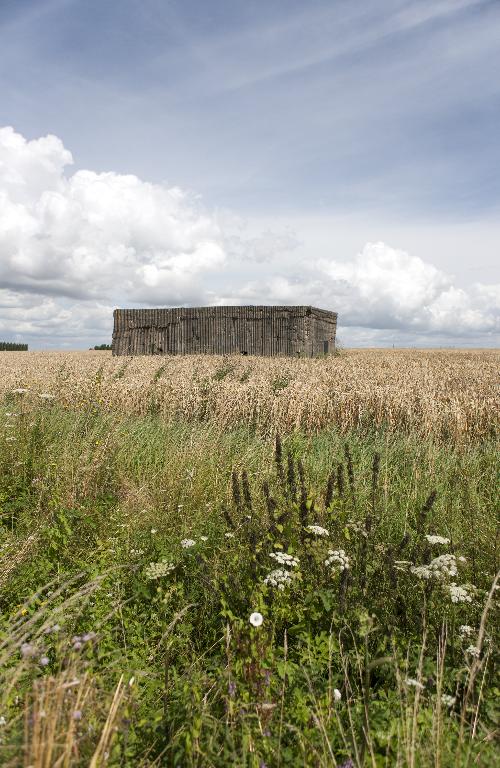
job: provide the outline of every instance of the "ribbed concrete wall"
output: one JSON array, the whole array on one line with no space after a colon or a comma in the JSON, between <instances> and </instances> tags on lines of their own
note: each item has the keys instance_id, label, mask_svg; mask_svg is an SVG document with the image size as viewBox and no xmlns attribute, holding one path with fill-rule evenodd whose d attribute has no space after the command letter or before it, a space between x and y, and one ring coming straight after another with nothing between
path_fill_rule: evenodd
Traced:
<instances>
[{"instance_id":1,"label":"ribbed concrete wall","mask_svg":"<svg viewBox=\"0 0 500 768\"><path fill-rule=\"evenodd\" d=\"M114 311L113 355L164 354L239 354L274 356L308 356L334 352L337 314L306 306L246 306L225 307L182 308L170 309L118 309Z\"/></svg>"}]
</instances>

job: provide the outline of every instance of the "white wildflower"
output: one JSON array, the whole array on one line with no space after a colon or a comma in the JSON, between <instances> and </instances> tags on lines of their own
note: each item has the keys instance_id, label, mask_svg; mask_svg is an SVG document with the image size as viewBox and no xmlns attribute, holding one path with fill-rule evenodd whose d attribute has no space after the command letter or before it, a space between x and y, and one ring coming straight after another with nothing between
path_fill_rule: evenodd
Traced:
<instances>
[{"instance_id":1,"label":"white wildflower","mask_svg":"<svg viewBox=\"0 0 500 768\"><path fill-rule=\"evenodd\" d=\"M139 556L143 554L144 554L144 550L139 548L137 549L132 548L131 550L130 548L130 554L133 556Z\"/></svg>"},{"instance_id":2,"label":"white wildflower","mask_svg":"<svg viewBox=\"0 0 500 768\"><path fill-rule=\"evenodd\" d=\"M180 543L182 547L182 548L187 549L192 547L196 545L196 541L192 539L182 539Z\"/></svg>"},{"instance_id":3,"label":"white wildflower","mask_svg":"<svg viewBox=\"0 0 500 768\"><path fill-rule=\"evenodd\" d=\"M477 658L480 656L480 650L474 645L470 645L465 651L465 653L474 657Z\"/></svg>"},{"instance_id":4,"label":"white wildflower","mask_svg":"<svg viewBox=\"0 0 500 768\"><path fill-rule=\"evenodd\" d=\"M460 586L453 582L449 586L449 592L451 599L452 603L462 603L466 602L471 603L472 601L472 597L469 593L465 585Z\"/></svg>"},{"instance_id":5,"label":"white wildflower","mask_svg":"<svg viewBox=\"0 0 500 768\"><path fill-rule=\"evenodd\" d=\"M456 697L448 694L442 694L441 697L441 702L447 707L451 707L455 704L456 700Z\"/></svg>"},{"instance_id":6,"label":"white wildflower","mask_svg":"<svg viewBox=\"0 0 500 768\"><path fill-rule=\"evenodd\" d=\"M293 575L292 573L284 569L275 569L268 574L264 579L264 584L269 585L275 587L281 591L291 584Z\"/></svg>"},{"instance_id":7,"label":"white wildflower","mask_svg":"<svg viewBox=\"0 0 500 768\"><path fill-rule=\"evenodd\" d=\"M333 697L335 702L337 702L341 700L342 696L340 690L335 688L333 691Z\"/></svg>"},{"instance_id":8,"label":"white wildflower","mask_svg":"<svg viewBox=\"0 0 500 768\"><path fill-rule=\"evenodd\" d=\"M160 561L162 562L150 563L145 570L145 575L148 580L155 580L166 576L172 572L175 568L175 564L167 561Z\"/></svg>"},{"instance_id":9,"label":"white wildflower","mask_svg":"<svg viewBox=\"0 0 500 768\"><path fill-rule=\"evenodd\" d=\"M291 567L297 567L299 563L299 558L282 551L277 551L269 554L269 556L277 561L281 565Z\"/></svg>"},{"instance_id":10,"label":"white wildflower","mask_svg":"<svg viewBox=\"0 0 500 768\"><path fill-rule=\"evenodd\" d=\"M467 625L461 625L459 628L459 634L461 638L468 638L472 636L475 632L475 631L471 626Z\"/></svg>"},{"instance_id":11,"label":"white wildflower","mask_svg":"<svg viewBox=\"0 0 500 768\"><path fill-rule=\"evenodd\" d=\"M13 390L12 389L12 393L17 394L24 394L28 392L28 389L26 388L17 388Z\"/></svg>"},{"instance_id":12,"label":"white wildflower","mask_svg":"<svg viewBox=\"0 0 500 768\"><path fill-rule=\"evenodd\" d=\"M157 533L157 529L155 528L151 528L150 533L153 535Z\"/></svg>"},{"instance_id":13,"label":"white wildflower","mask_svg":"<svg viewBox=\"0 0 500 768\"><path fill-rule=\"evenodd\" d=\"M17 439L14 437L6 437L5 440L9 442L14 441Z\"/></svg>"},{"instance_id":14,"label":"white wildflower","mask_svg":"<svg viewBox=\"0 0 500 768\"><path fill-rule=\"evenodd\" d=\"M425 687L422 683L417 680L413 678L406 678L405 682L407 686L415 687L416 688L420 690L424 689Z\"/></svg>"},{"instance_id":15,"label":"white wildflower","mask_svg":"<svg viewBox=\"0 0 500 768\"><path fill-rule=\"evenodd\" d=\"M325 566L330 567L334 569L339 569L341 572L349 568L349 559L344 550L340 549L338 550L328 550L328 558L324 562Z\"/></svg>"},{"instance_id":16,"label":"white wildflower","mask_svg":"<svg viewBox=\"0 0 500 768\"><path fill-rule=\"evenodd\" d=\"M200 540L204 542L208 541L208 537L206 536L200 536Z\"/></svg>"},{"instance_id":17,"label":"white wildflower","mask_svg":"<svg viewBox=\"0 0 500 768\"><path fill-rule=\"evenodd\" d=\"M440 580L449 577L457 575L456 557L451 554L444 554L434 558L428 565L416 566L412 566L409 571L418 578L420 578L428 580L432 578Z\"/></svg>"},{"instance_id":18,"label":"white wildflower","mask_svg":"<svg viewBox=\"0 0 500 768\"><path fill-rule=\"evenodd\" d=\"M467 562L466 558L463 556L459 556L458 559L459 562L463 563Z\"/></svg>"},{"instance_id":19,"label":"white wildflower","mask_svg":"<svg viewBox=\"0 0 500 768\"><path fill-rule=\"evenodd\" d=\"M39 394L39 396L41 399L48 400L55 399L55 395L47 393L43 393Z\"/></svg>"},{"instance_id":20,"label":"white wildflower","mask_svg":"<svg viewBox=\"0 0 500 768\"><path fill-rule=\"evenodd\" d=\"M2 727L6 725L7 721L5 717L6 716L2 716L4 715L0 716L0 727Z\"/></svg>"},{"instance_id":21,"label":"white wildflower","mask_svg":"<svg viewBox=\"0 0 500 768\"><path fill-rule=\"evenodd\" d=\"M329 535L329 531L323 527L318 525L309 525L305 527L307 531L317 536L324 537L328 537Z\"/></svg>"},{"instance_id":22,"label":"white wildflower","mask_svg":"<svg viewBox=\"0 0 500 768\"><path fill-rule=\"evenodd\" d=\"M439 535L426 535L425 537L430 544L435 545L439 544L443 545L448 544L450 543L450 539Z\"/></svg>"},{"instance_id":23,"label":"white wildflower","mask_svg":"<svg viewBox=\"0 0 500 768\"><path fill-rule=\"evenodd\" d=\"M262 624L264 619L263 618L262 614L259 612L254 612L250 615L249 620L250 624L255 627L260 627Z\"/></svg>"},{"instance_id":24,"label":"white wildflower","mask_svg":"<svg viewBox=\"0 0 500 768\"><path fill-rule=\"evenodd\" d=\"M224 535L226 538L231 539L235 537L235 534L232 532L226 532Z\"/></svg>"}]
</instances>

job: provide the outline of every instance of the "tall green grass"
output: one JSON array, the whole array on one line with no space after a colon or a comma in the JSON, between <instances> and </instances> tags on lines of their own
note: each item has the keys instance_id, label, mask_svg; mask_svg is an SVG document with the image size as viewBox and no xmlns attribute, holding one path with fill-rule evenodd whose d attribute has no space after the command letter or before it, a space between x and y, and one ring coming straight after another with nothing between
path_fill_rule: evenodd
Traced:
<instances>
[{"instance_id":1,"label":"tall green grass","mask_svg":"<svg viewBox=\"0 0 500 768\"><path fill-rule=\"evenodd\" d=\"M351 765L458 766L495 764L495 594L489 592L498 567L495 443L473 442L459 447L396 433L292 435L275 444L244 428L221 432L215 425L165 423L156 417L119 417L94 408L75 414L48 401L25 413L20 399L8 402L0 413L0 675L0 763L7 765L244 766ZM409 570L446 552L457 557L457 576L420 580ZM272 553L287 552L301 561L283 592L263 580L279 565ZM324 565L331 551L345 551L350 567L344 571ZM471 601L452 603L449 587L452 582L464 588ZM436 534L451 540L447 545L430 544L425 535ZM262 625L254 628L248 619L254 611L264 616ZM313 534L310 524L328 529L329 537Z\"/></svg>"}]
</instances>

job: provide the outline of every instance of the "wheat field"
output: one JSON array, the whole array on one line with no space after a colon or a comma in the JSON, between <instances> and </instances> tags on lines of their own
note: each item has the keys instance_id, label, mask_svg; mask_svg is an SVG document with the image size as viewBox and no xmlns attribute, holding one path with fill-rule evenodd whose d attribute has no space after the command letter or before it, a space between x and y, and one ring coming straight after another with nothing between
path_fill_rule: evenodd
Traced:
<instances>
[{"instance_id":1,"label":"wheat field","mask_svg":"<svg viewBox=\"0 0 500 768\"><path fill-rule=\"evenodd\" d=\"M498 423L498 367L500 356L498 350L401 350L369 349L344 351L340 356L320 359L300 359L200 356L115 358L108 352L60 352L0 353L0 394L7 394L17 389L26 389L24 400L28 407L42 395L53 396L63 407L84 409L94 407L138 415L154 413L166 420L211 421L223 430L238 424L247 424L262 434L289 433L298 429L312 434L330 426L345 432L354 429L385 428L454 440L477 439L492 435Z\"/></svg>"},{"instance_id":2,"label":"wheat field","mask_svg":"<svg viewBox=\"0 0 500 768\"><path fill-rule=\"evenodd\" d=\"M496 765L498 728L495 631L497 624L498 547L497 500L498 351L348 350L329 358L305 360L240 357L114 357L108 352L0 352L0 764L6 768L159 768L166 765L190 768L374 768L461 768Z\"/></svg>"}]
</instances>

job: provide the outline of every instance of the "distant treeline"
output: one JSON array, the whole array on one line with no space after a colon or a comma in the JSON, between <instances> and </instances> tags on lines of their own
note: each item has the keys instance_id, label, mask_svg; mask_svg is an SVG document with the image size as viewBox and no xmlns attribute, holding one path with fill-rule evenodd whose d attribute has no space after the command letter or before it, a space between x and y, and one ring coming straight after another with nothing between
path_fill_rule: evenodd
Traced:
<instances>
[{"instance_id":1,"label":"distant treeline","mask_svg":"<svg viewBox=\"0 0 500 768\"><path fill-rule=\"evenodd\" d=\"M28 344L17 343L11 342L0 342L0 351L28 351Z\"/></svg>"},{"instance_id":2,"label":"distant treeline","mask_svg":"<svg viewBox=\"0 0 500 768\"><path fill-rule=\"evenodd\" d=\"M100 351L111 350L112 348L112 346L108 344L100 344L102 345L97 345L92 349Z\"/></svg>"}]
</instances>

